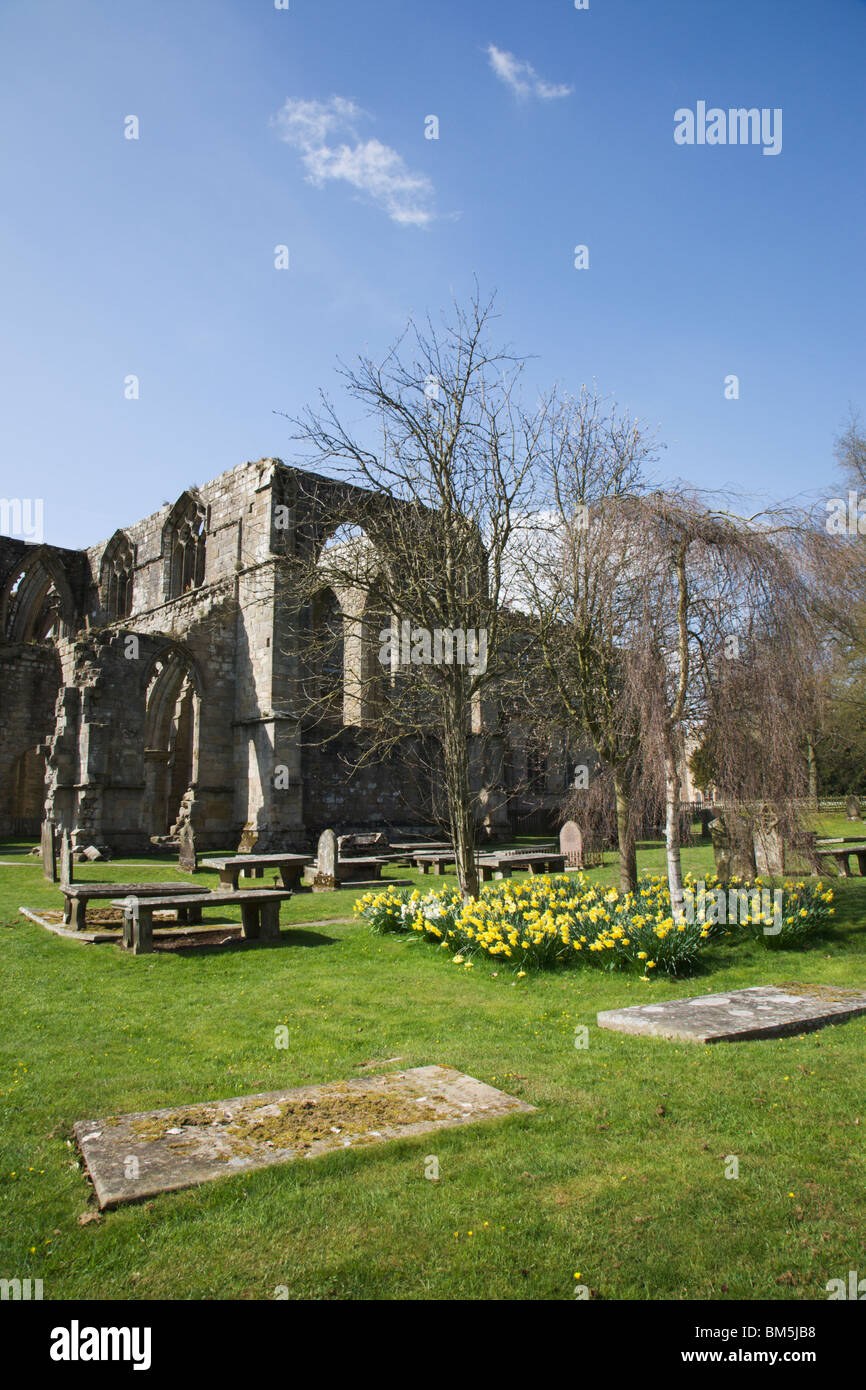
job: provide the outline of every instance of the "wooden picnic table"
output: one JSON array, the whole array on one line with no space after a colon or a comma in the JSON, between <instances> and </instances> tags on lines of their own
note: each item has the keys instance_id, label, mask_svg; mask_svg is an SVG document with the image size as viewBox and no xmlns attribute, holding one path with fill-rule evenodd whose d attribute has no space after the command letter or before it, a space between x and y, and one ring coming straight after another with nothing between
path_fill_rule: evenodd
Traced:
<instances>
[{"instance_id":1,"label":"wooden picnic table","mask_svg":"<svg viewBox=\"0 0 866 1390\"><path fill-rule=\"evenodd\" d=\"M84 930L86 926L86 912L88 900L114 900L121 894L134 894L140 897L151 898L170 893L180 897L201 893L200 887L177 882L161 881L133 884L78 881L70 884L58 884L59 891L65 896L64 921L67 925L71 922L76 930Z\"/></svg>"},{"instance_id":2,"label":"wooden picnic table","mask_svg":"<svg viewBox=\"0 0 866 1390\"><path fill-rule=\"evenodd\" d=\"M391 845L387 855L392 862L404 864L412 864L416 855L424 853L445 853L451 849L449 842L422 841L416 843L396 842Z\"/></svg>"},{"instance_id":3,"label":"wooden picnic table","mask_svg":"<svg viewBox=\"0 0 866 1390\"><path fill-rule=\"evenodd\" d=\"M454 851L450 849L446 850L427 850L416 853L409 852L406 857L426 875L431 868L436 875L441 875L445 870L445 865L456 862Z\"/></svg>"},{"instance_id":4,"label":"wooden picnic table","mask_svg":"<svg viewBox=\"0 0 866 1390\"><path fill-rule=\"evenodd\" d=\"M390 848L394 851L400 851L410 854L427 851L439 851L451 848L450 842L442 841L423 841L411 842L395 841L391 843Z\"/></svg>"},{"instance_id":5,"label":"wooden picnic table","mask_svg":"<svg viewBox=\"0 0 866 1390\"><path fill-rule=\"evenodd\" d=\"M238 892L238 881L242 873L260 878L265 868L272 867L278 869L284 889L293 889L298 887L302 870L313 861L311 856L289 853L249 854L203 859L199 867L216 870L219 874L218 893Z\"/></svg>"},{"instance_id":6,"label":"wooden picnic table","mask_svg":"<svg viewBox=\"0 0 866 1390\"><path fill-rule=\"evenodd\" d=\"M381 868L391 861L379 856L359 856L346 859L337 859L334 868L334 879L335 885L362 883L381 880ZM328 882L322 883L318 881L318 861L313 859L308 865L304 882L316 892L329 891Z\"/></svg>"},{"instance_id":7,"label":"wooden picnic table","mask_svg":"<svg viewBox=\"0 0 866 1390\"><path fill-rule=\"evenodd\" d=\"M536 851L506 851L498 853L486 853L475 856L482 882L486 882L495 877L509 878L514 870L527 870L531 873L542 872L564 872L565 855L560 852ZM440 875L445 872L445 866L456 862L454 850L446 852L424 851L411 856L412 861L425 875L431 868L435 874Z\"/></svg>"},{"instance_id":8,"label":"wooden picnic table","mask_svg":"<svg viewBox=\"0 0 866 1390\"><path fill-rule=\"evenodd\" d=\"M279 936L279 916L281 902L294 896L291 891L271 889L254 889L211 893L198 890L187 896L171 894L143 899L137 893L113 901L124 910L123 944L131 948L134 954L150 953L153 949L153 915L154 911L174 909L187 912L189 922L202 923L201 909L205 906L237 904L241 906L243 938L257 940L277 940Z\"/></svg>"},{"instance_id":9,"label":"wooden picnic table","mask_svg":"<svg viewBox=\"0 0 866 1390\"><path fill-rule=\"evenodd\" d=\"M489 881L493 878L509 878L514 870L526 870L531 874L540 873L563 873L565 868L565 854L558 852L523 852L508 851L500 853L480 856L477 862L483 883Z\"/></svg>"},{"instance_id":10,"label":"wooden picnic table","mask_svg":"<svg viewBox=\"0 0 866 1390\"><path fill-rule=\"evenodd\" d=\"M850 877L849 856L856 855L860 876L866 876L866 843L858 843L844 842L837 847L829 845L816 844L816 852L819 858L829 857L836 861L840 877Z\"/></svg>"},{"instance_id":11,"label":"wooden picnic table","mask_svg":"<svg viewBox=\"0 0 866 1390\"><path fill-rule=\"evenodd\" d=\"M372 880L381 880L381 868L391 861L381 856L356 856L350 858L338 859L336 865L336 877L339 882L351 881L362 877L361 870Z\"/></svg>"}]
</instances>

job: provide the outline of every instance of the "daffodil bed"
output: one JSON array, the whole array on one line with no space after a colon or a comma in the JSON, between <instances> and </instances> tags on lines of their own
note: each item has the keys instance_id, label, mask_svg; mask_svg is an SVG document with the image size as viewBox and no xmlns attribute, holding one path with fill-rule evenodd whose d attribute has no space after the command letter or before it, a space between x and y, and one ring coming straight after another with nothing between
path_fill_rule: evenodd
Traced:
<instances>
[{"instance_id":1,"label":"daffodil bed","mask_svg":"<svg viewBox=\"0 0 866 1390\"><path fill-rule=\"evenodd\" d=\"M487 956L520 971L587 964L605 969L634 968L646 979L652 970L678 976L693 969L703 947L721 935L741 939L756 938L768 946L789 946L816 933L832 914L833 893L819 881L789 881L781 885L781 913L774 912L771 893L759 878L752 885L734 879L723 896L715 879L702 880L703 894L689 875L685 887L694 895L685 920L674 922L667 880L658 876L641 878L635 893L624 894L592 882L583 873L536 877L522 884L509 881L485 885L478 900L464 902L456 886L426 892L392 889L364 894L354 905L355 913L365 919L374 933L415 932L448 952L453 963L470 968L477 957ZM732 911L717 910L722 900Z\"/></svg>"}]
</instances>

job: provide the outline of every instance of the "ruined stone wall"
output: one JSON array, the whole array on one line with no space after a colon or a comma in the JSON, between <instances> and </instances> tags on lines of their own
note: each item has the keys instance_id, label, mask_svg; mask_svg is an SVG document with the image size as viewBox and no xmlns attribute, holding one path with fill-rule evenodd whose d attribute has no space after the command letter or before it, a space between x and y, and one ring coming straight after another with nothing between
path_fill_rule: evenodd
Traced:
<instances>
[{"instance_id":1,"label":"ruined stone wall","mask_svg":"<svg viewBox=\"0 0 866 1390\"><path fill-rule=\"evenodd\" d=\"M40 631L40 617L48 605L56 616L58 630L73 632L86 599L86 565L80 552L28 542L14 537L0 537L0 835L37 834L43 798L36 784L42 765L42 749L54 728L54 706L62 676L56 648L52 641L30 640L32 630Z\"/></svg>"},{"instance_id":2,"label":"ruined stone wall","mask_svg":"<svg viewBox=\"0 0 866 1390\"><path fill-rule=\"evenodd\" d=\"M261 460L255 463L244 463L195 490L194 495L204 508L206 534L204 575L200 590L235 574L238 567L246 568L268 558L271 530L270 486L275 464L273 460ZM141 521L120 528L133 544L135 559L132 612L126 622L135 628L146 615L159 627L172 627L173 600L166 594L167 560L164 532L176 503L172 502ZM86 556L93 583L98 584L102 561L110 540L106 540L87 549ZM101 607L93 615L94 624L107 623L108 615ZM157 619L156 610L171 608L172 612Z\"/></svg>"},{"instance_id":3,"label":"ruined stone wall","mask_svg":"<svg viewBox=\"0 0 866 1390\"><path fill-rule=\"evenodd\" d=\"M160 821L153 774L169 745L149 728L148 694L161 671L175 662L189 685L196 718L189 730L175 730L179 753L185 740L190 746L190 770L173 802L176 814L182 790L191 789L192 819L202 848L224 848L235 843L232 719L234 707L235 601L230 583L227 592L213 585L204 601L178 600L192 611L175 613L177 634L134 632L121 628L101 629L78 639L72 647L73 670L61 694L57 732L50 764L55 770L53 801L55 820L71 829L76 848L94 842L130 852L147 850L152 835L167 834L172 823Z\"/></svg>"},{"instance_id":4,"label":"ruined stone wall","mask_svg":"<svg viewBox=\"0 0 866 1390\"><path fill-rule=\"evenodd\" d=\"M0 649L0 835L38 834L38 824L23 824L23 820L33 821L33 796L26 797L24 804L20 802L21 787L18 775L20 761L26 753L44 745L53 730L55 701L60 684L60 663L52 646L31 644L24 646L1 644ZM28 772L32 779L33 766Z\"/></svg>"},{"instance_id":5,"label":"ruined stone wall","mask_svg":"<svg viewBox=\"0 0 866 1390\"><path fill-rule=\"evenodd\" d=\"M429 798L417 783L417 762L411 769L402 765L399 757L358 767L359 749L353 730L345 730L332 740L324 742L320 734L306 740L303 747L303 786L304 820L310 834L315 835L325 828L347 829L357 827L380 828L385 825L409 825L429 821Z\"/></svg>"},{"instance_id":6,"label":"ruined stone wall","mask_svg":"<svg viewBox=\"0 0 866 1390\"><path fill-rule=\"evenodd\" d=\"M256 834L259 849L307 848L325 826L408 825L430 817L400 758L362 768L349 778L341 751L353 763L364 716L350 664L364 656L350 634L346 643L345 726L334 746L301 737L302 710L298 708L298 611L284 559L294 553L315 553L337 525L368 522L378 499L372 494L265 459L236 467L82 552L42 547L44 572L56 580L63 607L53 647L29 642L0 646L0 833L9 833L16 758L39 743L47 748L46 805L60 827L70 829L77 849L93 842L120 852L140 852L188 817L200 849L232 849L246 826ZM173 598L172 530L192 513L204 536L203 563L188 588ZM112 619L104 560L123 551L132 567L132 596L129 614ZM0 599L5 575L13 574L33 547L0 538ZM350 627L357 605L351 593L340 596ZM478 762L478 778L490 775Z\"/></svg>"},{"instance_id":7,"label":"ruined stone wall","mask_svg":"<svg viewBox=\"0 0 866 1390\"><path fill-rule=\"evenodd\" d=\"M111 624L102 606L93 615L110 637L109 650L103 648L90 715L103 727L98 740L106 755L105 769L124 768L116 775L91 762L90 776L104 783L104 795L91 794L88 831L105 842L145 848L152 833L166 833L172 826L159 824L146 796L153 783L147 763L157 761L160 750L146 748L146 696L155 660L176 649L188 660L196 697L197 722L189 810L200 848L233 848L246 817L247 769L238 758L238 720L260 716L259 693L268 683L271 661L272 596L261 572L266 569L271 523L270 485L273 464L268 460L237 467L194 492L206 515L203 583L174 598L166 598L168 571L166 525L174 508L168 506L142 521L124 529L136 552L131 614ZM106 541L86 552L94 583L98 583Z\"/></svg>"}]
</instances>

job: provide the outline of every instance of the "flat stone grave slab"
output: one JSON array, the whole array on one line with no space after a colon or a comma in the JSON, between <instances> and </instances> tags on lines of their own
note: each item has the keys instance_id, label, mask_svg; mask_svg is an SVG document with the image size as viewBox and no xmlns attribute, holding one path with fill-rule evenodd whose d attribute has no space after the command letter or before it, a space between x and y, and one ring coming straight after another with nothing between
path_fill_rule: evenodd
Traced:
<instances>
[{"instance_id":1,"label":"flat stone grave slab","mask_svg":"<svg viewBox=\"0 0 866 1390\"><path fill-rule=\"evenodd\" d=\"M102 1209L239 1173L357 1146L374 1144L515 1113L534 1113L535 1107L449 1067L427 1066L404 1071L154 1111L120 1115L76 1122L73 1129Z\"/></svg>"},{"instance_id":2,"label":"flat stone grave slab","mask_svg":"<svg viewBox=\"0 0 866 1390\"><path fill-rule=\"evenodd\" d=\"M92 928L86 931L64 925L62 910L32 910L22 906L18 910L22 916L60 937L86 944L122 944L123 912L114 908L93 909L87 914ZM222 944L243 939L241 923L203 923L195 925L178 924L173 912L166 911L154 914L154 951L171 950L190 946Z\"/></svg>"},{"instance_id":3,"label":"flat stone grave slab","mask_svg":"<svg viewBox=\"0 0 866 1390\"><path fill-rule=\"evenodd\" d=\"M758 1039L810 1031L866 1013L866 992L821 985L788 983L778 986L760 986L717 994L702 995L658 1004L649 1004L598 1012L597 1026L622 1032L704 1043Z\"/></svg>"}]
</instances>

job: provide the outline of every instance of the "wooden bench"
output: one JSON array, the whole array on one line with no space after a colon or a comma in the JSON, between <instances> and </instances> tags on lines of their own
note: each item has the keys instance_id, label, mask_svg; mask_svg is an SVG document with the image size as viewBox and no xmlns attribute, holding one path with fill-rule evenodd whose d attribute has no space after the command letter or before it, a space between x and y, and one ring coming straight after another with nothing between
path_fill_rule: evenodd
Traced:
<instances>
[{"instance_id":1,"label":"wooden bench","mask_svg":"<svg viewBox=\"0 0 866 1390\"><path fill-rule=\"evenodd\" d=\"M452 848L447 841L420 841L415 843L401 842L393 842L388 857L395 863L410 865L414 863L415 856L424 853L443 853L448 851Z\"/></svg>"},{"instance_id":2,"label":"wooden bench","mask_svg":"<svg viewBox=\"0 0 866 1390\"><path fill-rule=\"evenodd\" d=\"M456 862L453 850L435 851L428 850L416 853L411 853L407 856L413 864L425 874L432 870L437 876L445 873L445 866Z\"/></svg>"},{"instance_id":3,"label":"wooden bench","mask_svg":"<svg viewBox=\"0 0 866 1390\"><path fill-rule=\"evenodd\" d=\"M530 855L545 855L565 853L558 845L552 842L544 842L530 847L507 850L498 850L494 849L487 851L488 854L502 858L521 858Z\"/></svg>"},{"instance_id":4,"label":"wooden bench","mask_svg":"<svg viewBox=\"0 0 866 1390\"><path fill-rule=\"evenodd\" d=\"M856 856L860 875L866 877L866 843L858 843L844 842L836 848L829 845L816 844L816 852L819 859L832 858L836 862L840 877L850 877L849 859L851 855Z\"/></svg>"},{"instance_id":5,"label":"wooden bench","mask_svg":"<svg viewBox=\"0 0 866 1390\"><path fill-rule=\"evenodd\" d=\"M160 910L185 910L189 915L189 922L202 923L201 910L204 906L235 904L241 905L243 938L250 940L277 940L279 936L279 916L281 902L293 896L292 891L271 889L253 889L234 892L207 893L196 890L195 894L186 897L174 894L142 899L135 894L113 901L124 910L123 942L135 955L153 951L153 912Z\"/></svg>"},{"instance_id":6,"label":"wooden bench","mask_svg":"<svg viewBox=\"0 0 866 1390\"><path fill-rule=\"evenodd\" d=\"M293 890L298 887L302 870L312 862L311 856L296 854L250 854L203 859L198 867L216 870L219 875L218 892L237 892L241 873L260 877L266 868L273 867L278 870L284 888Z\"/></svg>"},{"instance_id":7,"label":"wooden bench","mask_svg":"<svg viewBox=\"0 0 866 1390\"><path fill-rule=\"evenodd\" d=\"M390 861L380 856L358 856L347 859L338 859L336 866L336 875L339 883L360 879L365 876L370 879L378 881L381 877L381 869Z\"/></svg>"},{"instance_id":8,"label":"wooden bench","mask_svg":"<svg viewBox=\"0 0 866 1390\"><path fill-rule=\"evenodd\" d=\"M88 900L111 901L124 894L148 898L169 894L177 896L201 894L201 889L196 886L173 882L156 882L133 884L94 882L76 882L69 884L59 884L58 889L65 897L64 923L73 923L75 930L84 930L86 926L86 912Z\"/></svg>"},{"instance_id":9,"label":"wooden bench","mask_svg":"<svg viewBox=\"0 0 866 1390\"><path fill-rule=\"evenodd\" d=\"M409 855L419 852L451 849L449 842L442 840L420 840L418 841L393 841L390 847L392 851L405 853Z\"/></svg>"},{"instance_id":10,"label":"wooden bench","mask_svg":"<svg viewBox=\"0 0 866 1390\"><path fill-rule=\"evenodd\" d=\"M482 882L487 882L494 878L510 878L513 871L527 869L530 873L543 872L564 872L565 856L561 852L531 851L504 851L492 854L487 853L476 856L476 862ZM456 863L454 851L442 852L424 851L411 856L412 862L426 875L431 868L436 875L444 874L447 865Z\"/></svg>"},{"instance_id":11,"label":"wooden bench","mask_svg":"<svg viewBox=\"0 0 866 1390\"><path fill-rule=\"evenodd\" d=\"M565 855L561 853L531 852L526 853L510 851L499 854L482 856L478 861L482 881L486 882L493 878L510 878L514 871L527 870L530 874L543 873L563 873L565 868Z\"/></svg>"}]
</instances>

